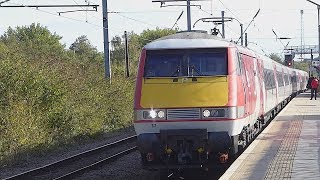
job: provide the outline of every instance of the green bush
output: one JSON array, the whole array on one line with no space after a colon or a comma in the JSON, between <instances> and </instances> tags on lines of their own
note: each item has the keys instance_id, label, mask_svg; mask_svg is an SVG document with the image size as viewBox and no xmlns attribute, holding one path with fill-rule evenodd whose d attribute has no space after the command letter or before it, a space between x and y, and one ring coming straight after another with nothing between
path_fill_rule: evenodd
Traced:
<instances>
[{"instance_id":1,"label":"green bush","mask_svg":"<svg viewBox=\"0 0 320 180\"><path fill-rule=\"evenodd\" d=\"M18 27L15 29L9 28L0 38L0 40L6 44L11 49L15 49L16 53L19 53L22 57L27 58L34 61L43 60L53 60L59 58L64 51L64 46L59 42L62 37L50 32L47 28L42 26L34 23L29 26Z\"/></svg>"},{"instance_id":2,"label":"green bush","mask_svg":"<svg viewBox=\"0 0 320 180\"><path fill-rule=\"evenodd\" d=\"M1 155L1 159L7 155L15 154L22 150L33 148L41 144L52 144L52 141L59 138L61 134L64 134L69 131L71 127L68 120L64 105L64 96L63 87L54 79L50 79L44 76L42 72L35 71L27 64L21 61L16 61L2 60L0 63L0 114L1 124L0 128L1 136L1 144L0 149Z\"/></svg>"},{"instance_id":3,"label":"green bush","mask_svg":"<svg viewBox=\"0 0 320 180\"><path fill-rule=\"evenodd\" d=\"M134 88L135 82L134 77L125 78L124 67L119 52L114 54L118 56L116 63L112 63L112 82L104 78L104 70L103 54L97 51L84 36L79 37L67 51L59 41L62 37L51 33L48 29L37 24L29 26L19 27L15 29L9 28L0 38L0 160L2 164L9 159L21 158L20 153L24 157L33 152L44 152L59 145L75 142L81 138L93 138L100 134L132 125ZM146 42L146 38L157 38L163 35L173 33L172 31L158 30L146 30L141 36L131 33L132 40L130 47L131 75L135 74L140 50L142 43ZM157 31L162 32L157 36ZM110 62L116 62L113 58ZM120 43L119 47L124 45Z\"/></svg>"}]
</instances>

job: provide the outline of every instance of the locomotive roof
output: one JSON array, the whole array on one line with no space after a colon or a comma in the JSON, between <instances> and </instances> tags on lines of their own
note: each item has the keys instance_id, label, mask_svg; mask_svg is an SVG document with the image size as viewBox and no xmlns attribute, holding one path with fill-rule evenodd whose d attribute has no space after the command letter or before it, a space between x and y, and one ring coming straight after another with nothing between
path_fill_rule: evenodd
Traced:
<instances>
[{"instance_id":1,"label":"locomotive roof","mask_svg":"<svg viewBox=\"0 0 320 180\"><path fill-rule=\"evenodd\" d=\"M179 49L200 48L212 48L227 47L231 47L235 46L234 44L230 42L216 36L205 33L195 32L182 32L163 37L156 40L147 44L145 48L150 50L157 49Z\"/></svg>"}]
</instances>

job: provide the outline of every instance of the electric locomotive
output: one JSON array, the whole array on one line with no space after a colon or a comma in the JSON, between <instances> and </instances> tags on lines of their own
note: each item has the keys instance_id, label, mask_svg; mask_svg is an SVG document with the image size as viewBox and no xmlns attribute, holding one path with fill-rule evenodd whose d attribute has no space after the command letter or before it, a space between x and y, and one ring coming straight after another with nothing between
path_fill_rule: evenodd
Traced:
<instances>
[{"instance_id":1,"label":"electric locomotive","mask_svg":"<svg viewBox=\"0 0 320 180\"><path fill-rule=\"evenodd\" d=\"M142 165L147 168L175 168L188 167L199 168L209 166L210 163L225 163L241 149L248 145L256 133L285 106L294 95L304 90L308 77L308 73L284 66L266 57L246 48L209 34L201 32L183 32L161 38L145 45L141 53L136 84L134 108L134 127L138 136L137 143L141 156Z\"/></svg>"}]
</instances>

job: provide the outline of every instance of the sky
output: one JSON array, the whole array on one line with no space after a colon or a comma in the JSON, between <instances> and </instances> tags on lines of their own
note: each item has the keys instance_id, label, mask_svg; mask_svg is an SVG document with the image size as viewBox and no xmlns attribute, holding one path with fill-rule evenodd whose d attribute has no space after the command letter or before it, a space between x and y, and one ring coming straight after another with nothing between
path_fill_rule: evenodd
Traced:
<instances>
[{"instance_id":1,"label":"sky","mask_svg":"<svg viewBox=\"0 0 320 180\"><path fill-rule=\"evenodd\" d=\"M259 13L247 30L249 45L250 48L264 54L276 53L282 56L284 47L288 42L290 46L311 45L318 45L318 33L317 6L304 0L206 0L204 1L193 1L191 5L201 5L191 7L191 20L193 25L199 18L210 17L221 17L221 11L225 11L225 16L236 18L243 24L245 29L260 8ZM37 5L78 4L84 4L89 1L90 3L99 5L97 12L85 12L65 13L59 16L57 12L75 10L83 10L80 8L40 8L38 9L25 7L23 8L0 8L0 33L1 35L6 31L8 27L27 26L35 22L47 27L52 32L54 32L63 37L61 41L68 47L81 35L86 35L90 41L99 51L103 51L102 0L11 0L1 5ZM182 17L174 27L183 30L187 29L186 6L178 6L160 7L160 3L155 3L150 0L107 0L109 15L109 31L110 41L115 35L122 36L125 31L139 33L146 29L165 28L172 28L178 16L184 11ZM227 40L237 40L240 36L240 27L238 21L226 22L225 32ZM198 21L194 29L210 31L215 25L211 23L206 23ZM288 40L277 40L273 30L279 37L292 38ZM167 3L164 5L185 5L186 2L178 3ZM313 1L320 4L320 0ZM303 14L301 17L301 10L303 10ZM218 24L217 28L222 29ZM302 57L308 57L307 54Z\"/></svg>"}]
</instances>

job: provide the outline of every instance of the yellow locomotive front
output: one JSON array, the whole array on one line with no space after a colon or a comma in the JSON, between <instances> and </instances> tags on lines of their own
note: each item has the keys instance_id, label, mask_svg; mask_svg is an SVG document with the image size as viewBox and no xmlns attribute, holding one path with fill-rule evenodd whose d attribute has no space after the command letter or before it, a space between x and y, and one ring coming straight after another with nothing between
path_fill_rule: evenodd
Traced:
<instances>
[{"instance_id":1,"label":"yellow locomotive front","mask_svg":"<svg viewBox=\"0 0 320 180\"><path fill-rule=\"evenodd\" d=\"M152 107L157 108L174 108L197 107L223 106L228 103L228 97L227 72L226 49L208 49L204 50L194 49L188 49L186 50L161 50L147 51L147 55L143 83L141 90L141 106L144 108L148 108ZM215 59L215 61L210 60Z\"/></svg>"},{"instance_id":2,"label":"yellow locomotive front","mask_svg":"<svg viewBox=\"0 0 320 180\"><path fill-rule=\"evenodd\" d=\"M232 105L230 93L230 81L228 61L229 52L227 42L214 40L211 35L204 35L196 33L181 33L183 34L173 35L146 45L141 55L138 76L136 85L135 104L135 117L134 124L136 132L138 136L138 147L141 153L143 164L148 166L155 165L162 167L186 165L199 167L211 159L216 159L218 154L221 155L217 157L223 159L230 149L230 145L233 141L231 135L234 131L234 121L237 117L238 109ZM205 36L211 38L199 38L199 36Z\"/></svg>"}]
</instances>

